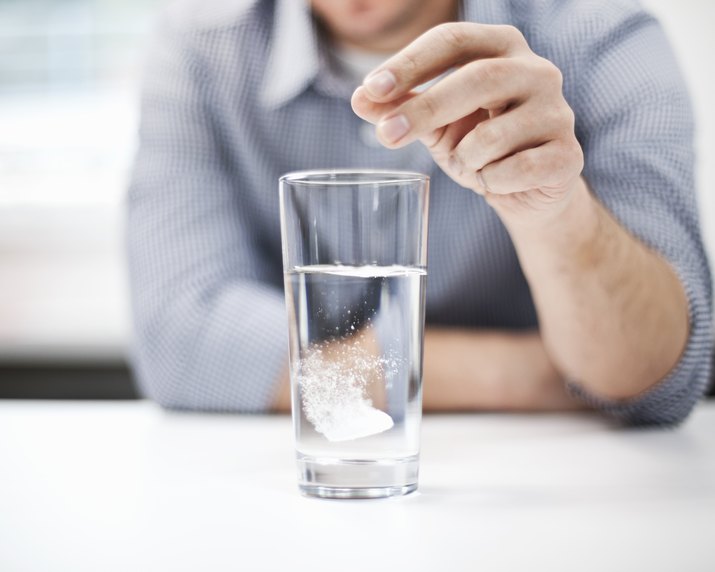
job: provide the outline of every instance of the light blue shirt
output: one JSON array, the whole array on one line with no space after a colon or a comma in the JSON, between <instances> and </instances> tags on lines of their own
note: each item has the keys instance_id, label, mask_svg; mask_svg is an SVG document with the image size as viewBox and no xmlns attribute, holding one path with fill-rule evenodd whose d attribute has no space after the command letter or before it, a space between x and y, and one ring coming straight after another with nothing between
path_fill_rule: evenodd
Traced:
<instances>
[{"instance_id":1,"label":"light blue shirt","mask_svg":"<svg viewBox=\"0 0 715 572\"><path fill-rule=\"evenodd\" d=\"M283 172L312 168L386 168L426 172L432 177L426 323L459 327L522 330L538 327L534 304L507 231L481 197L456 185L434 165L428 153L417 144L394 152L377 146L370 128L350 111L349 98L355 86L336 71L303 3L297 0L191 1L170 12L162 24L147 66L142 103L140 142L128 199L127 234L135 330L134 365L143 391L168 408L258 412L268 409L281 374L287 371L287 321L283 296L277 179ZM575 381L569 385L574 394L627 423L674 423L683 419L703 393L708 380L712 347L712 284L701 239L694 189L693 120L684 84L670 48L658 23L631 0L476 0L463 3L464 20L515 25L523 32L533 50L554 62L563 72L565 96L575 112L577 134L586 158L584 175L595 194L626 228L670 262L684 284L689 303L691 331L686 350L676 368L654 388L639 397L618 404L586 394Z\"/></svg>"}]
</instances>

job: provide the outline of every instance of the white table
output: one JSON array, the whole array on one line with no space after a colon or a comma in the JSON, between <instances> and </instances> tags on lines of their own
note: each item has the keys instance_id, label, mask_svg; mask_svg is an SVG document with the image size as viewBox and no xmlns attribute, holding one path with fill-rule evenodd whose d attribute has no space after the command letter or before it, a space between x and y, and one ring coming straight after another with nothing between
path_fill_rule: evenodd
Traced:
<instances>
[{"instance_id":1,"label":"white table","mask_svg":"<svg viewBox=\"0 0 715 572\"><path fill-rule=\"evenodd\" d=\"M419 492L403 498L373 501L331 501L302 498L296 488L290 419L285 416L227 416L165 413L149 402L0 402L0 569L4 571L260 571L451 571L456 570L715 571L715 402L703 403L679 430L620 430L592 415L491 415L427 416L423 426L422 467Z\"/></svg>"}]
</instances>

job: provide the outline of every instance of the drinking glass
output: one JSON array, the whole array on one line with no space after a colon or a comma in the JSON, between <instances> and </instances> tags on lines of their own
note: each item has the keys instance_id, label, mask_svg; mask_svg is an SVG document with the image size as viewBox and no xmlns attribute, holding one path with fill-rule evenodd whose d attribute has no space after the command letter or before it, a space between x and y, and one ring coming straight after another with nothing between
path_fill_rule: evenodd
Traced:
<instances>
[{"instance_id":1,"label":"drinking glass","mask_svg":"<svg viewBox=\"0 0 715 572\"><path fill-rule=\"evenodd\" d=\"M335 498L373 498L407 494L417 489L422 398L421 384L427 265L427 233L429 177L418 173L369 170L292 172L279 178L283 264L289 327L292 408L300 489L305 495Z\"/></svg>"}]
</instances>

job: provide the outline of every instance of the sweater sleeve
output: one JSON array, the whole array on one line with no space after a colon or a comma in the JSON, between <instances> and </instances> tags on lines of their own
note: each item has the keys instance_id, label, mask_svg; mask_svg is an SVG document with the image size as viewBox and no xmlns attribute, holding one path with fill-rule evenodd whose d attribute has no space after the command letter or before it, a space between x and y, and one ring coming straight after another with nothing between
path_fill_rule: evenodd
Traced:
<instances>
[{"instance_id":1,"label":"sweater sleeve","mask_svg":"<svg viewBox=\"0 0 715 572\"><path fill-rule=\"evenodd\" d=\"M562 26L551 21L552 34L560 33L558 42L570 41L574 44L573 57L563 63L567 94L577 119L577 133L585 154L584 176L595 195L627 230L668 262L680 279L688 299L690 328L687 345L678 363L670 373L655 386L637 397L623 401L611 401L589 393L575 380L569 385L573 394L608 414L630 424L674 424L682 421L702 396L709 380L713 344L712 327L712 287L710 271L702 241L696 199L694 169L694 124L687 90L671 49L659 23L630 0L607 3L575 2L557 3L568 8L560 13Z\"/></svg>"},{"instance_id":2,"label":"sweater sleeve","mask_svg":"<svg viewBox=\"0 0 715 572\"><path fill-rule=\"evenodd\" d=\"M141 389L150 397L167 408L224 411L258 412L268 409L279 374L287 367L287 329L283 294L275 268L270 267L262 251L256 224L243 203L219 136L206 87L208 82L192 47L192 34L165 25L157 37L146 69L141 108L140 140L127 201L127 241L134 326L133 362Z\"/></svg>"}]
</instances>

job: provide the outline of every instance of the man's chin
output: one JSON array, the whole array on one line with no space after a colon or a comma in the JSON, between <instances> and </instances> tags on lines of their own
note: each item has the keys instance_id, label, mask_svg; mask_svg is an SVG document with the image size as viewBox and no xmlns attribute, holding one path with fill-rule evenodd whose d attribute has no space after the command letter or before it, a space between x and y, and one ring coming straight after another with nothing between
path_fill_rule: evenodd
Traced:
<instances>
[{"instance_id":1,"label":"man's chin","mask_svg":"<svg viewBox=\"0 0 715 572\"><path fill-rule=\"evenodd\" d=\"M336 30L339 29L339 36L351 44L368 47L373 46L382 46L394 43L395 36L403 35L405 29L420 13L420 9L423 0L410 0L398 7L401 9L387 10L382 6L378 8L374 7L365 7L361 10L356 10L344 14L347 26L336 26Z\"/></svg>"},{"instance_id":2,"label":"man's chin","mask_svg":"<svg viewBox=\"0 0 715 572\"><path fill-rule=\"evenodd\" d=\"M378 45L382 44L392 36L399 31L403 22L401 18L399 20L386 22L375 22L371 21L361 22L351 22L351 26L350 30L344 33L344 37L352 44L365 46Z\"/></svg>"}]
</instances>

